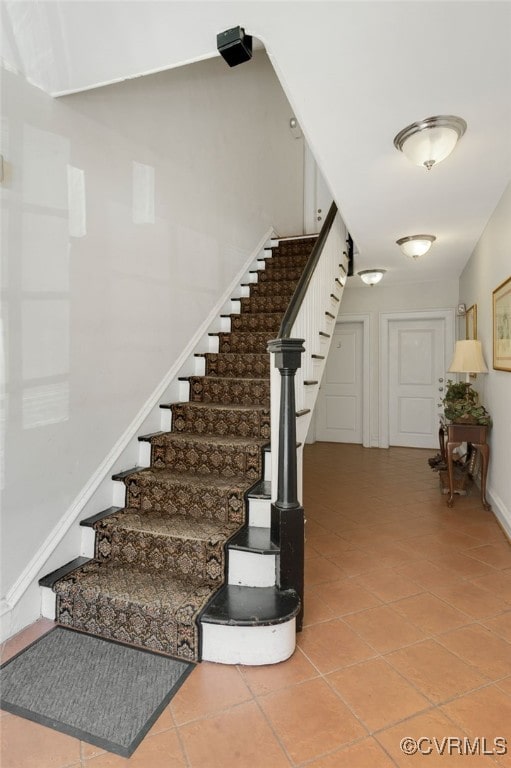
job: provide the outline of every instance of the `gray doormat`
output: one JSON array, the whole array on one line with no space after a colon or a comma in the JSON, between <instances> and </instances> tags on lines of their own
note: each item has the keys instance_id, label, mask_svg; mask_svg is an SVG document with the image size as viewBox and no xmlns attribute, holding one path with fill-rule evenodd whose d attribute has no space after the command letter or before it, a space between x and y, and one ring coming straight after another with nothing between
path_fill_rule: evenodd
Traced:
<instances>
[{"instance_id":1,"label":"gray doormat","mask_svg":"<svg viewBox=\"0 0 511 768\"><path fill-rule=\"evenodd\" d=\"M3 709L82 740L124 757L129 757L137 747L195 665L168 657L77 632L58 626L0 667L1 696L0 703Z\"/></svg>"}]
</instances>

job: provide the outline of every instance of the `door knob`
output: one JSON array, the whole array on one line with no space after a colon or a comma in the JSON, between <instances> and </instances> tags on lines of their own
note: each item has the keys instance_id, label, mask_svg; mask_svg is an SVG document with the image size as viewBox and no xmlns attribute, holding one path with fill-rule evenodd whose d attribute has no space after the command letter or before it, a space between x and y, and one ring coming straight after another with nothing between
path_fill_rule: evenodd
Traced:
<instances>
[{"instance_id":1,"label":"door knob","mask_svg":"<svg viewBox=\"0 0 511 768\"><path fill-rule=\"evenodd\" d=\"M445 380L443 378L439 378L438 380L439 382L443 382Z\"/></svg>"},{"instance_id":2,"label":"door knob","mask_svg":"<svg viewBox=\"0 0 511 768\"><path fill-rule=\"evenodd\" d=\"M439 387L438 390L439 388L439 392L443 392L443 387Z\"/></svg>"},{"instance_id":3,"label":"door knob","mask_svg":"<svg viewBox=\"0 0 511 768\"><path fill-rule=\"evenodd\" d=\"M322 219L321 215L320 217L319 215L317 218L318 221L321 221Z\"/></svg>"}]
</instances>

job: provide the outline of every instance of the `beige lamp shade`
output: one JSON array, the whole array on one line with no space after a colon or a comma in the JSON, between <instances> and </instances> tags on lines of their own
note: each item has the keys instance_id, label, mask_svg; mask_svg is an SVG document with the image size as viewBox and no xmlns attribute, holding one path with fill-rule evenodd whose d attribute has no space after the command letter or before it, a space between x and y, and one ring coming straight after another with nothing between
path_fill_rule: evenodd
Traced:
<instances>
[{"instance_id":1,"label":"beige lamp shade","mask_svg":"<svg viewBox=\"0 0 511 768\"><path fill-rule=\"evenodd\" d=\"M454 356L448 371L456 373L479 373L488 371L483 355L481 342L477 340L462 340L456 342Z\"/></svg>"}]
</instances>

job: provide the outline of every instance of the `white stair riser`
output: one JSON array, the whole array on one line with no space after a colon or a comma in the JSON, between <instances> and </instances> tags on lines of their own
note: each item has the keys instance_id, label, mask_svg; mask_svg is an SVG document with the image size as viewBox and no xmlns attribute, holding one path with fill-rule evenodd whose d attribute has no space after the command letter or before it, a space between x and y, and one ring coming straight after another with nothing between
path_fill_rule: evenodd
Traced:
<instances>
[{"instance_id":1,"label":"white stair riser","mask_svg":"<svg viewBox=\"0 0 511 768\"><path fill-rule=\"evenodd\" d=\"M126 496L126 488L125 483L121 480L113 481L113 486L112 503L114 506L123 507L125 506Z\"/></svg>"},{"instance_id":2,"label":"white stair riser","mask_svg":"<svg viewBox=\"0 0 511 768\"><path fill-rule=\"evenodd\" d=\"M139 450L138 465L142 467L149 467L151 463L151 443L146 441L139 441Z\"/></svg>"},{"instance_id":3,"label":"white stair riser","mask_svg":"<svg viewBox=\"0 0 511 768\"><path fill-rule=\"evenodd\" d=\"M266 554L229 549L229 560L228 583L234 585L253 587L267 587L276 585L276 555Z\"/></svg>"},{"instance_id":4,"label":"white stair riser","mask_svg":"<svg viewBox=\"0 0 511 768\"><path fill-rule=\"evenodd\" d=\"M81 526L81 542L80 555L83 557L94 558L95 548L95 532L94 528L87 526Z\"/></svg>"},{"instance_id":5,"label":"white stair riser","mask_svg":"<svg viewBox=\"0 0 511 768\"><path fill-rule=\"evenodd\" d=\"M41 593L41 614L43 618L46 618L51 620L55 620L56 616L56 595L51 588L47 587L40 587Z\"/></svg>"},{"instance_id":6,"label":"white stair riser","mask_svg":"<svg viewBox=\"0 0 511 768\"><path fill-rule=\"evenodd\" d=\"M171 409L165 408L161 410L161 422L160 427L161 431L166 432L171 431L172 427L172 413Z\"/></svg>"},{"instance_id":7,"label":"white stair riser","mask_svg":"<svg viewBox=\"0 0 511 768\"><path fill-rule=\"evenodd\" d=\"M266 481L271 481L272 462L271 461L271 451L264 451L263 456L264 467L263 472L263 479Z\"/></svg>"},{"instance_id":8,"label":"white stair riser","mask_svg":"<svg viewBox=\"0 0 511 768\"><path fill-rule=\"evenodd\" d=\"M179 402L188 402L190 398L190 386L189 381L179 381L179 389L178 398Z\"/></svg>"},{"instance_id":9,"label":"white stair riser","mask_svg":"<svg viewBox=\"0 0 511 768\"><path fill-rule=\"evenodd\" d=\"M202 660L226 664L240 664L254 666L278 663L287 659L293 654L296 644L296 635L295 618L279 625L242 627L238 626L202 623Z\"/></svg>"},{"instance_id":10,"label":"white stair riser","mask_svg":"<svg viewBox=\"0 0 511 768\"><path fill-rule=\"evenodd\" d=\"M217 336L209 336L208 339L208 352L211 353L218 353L219 351L219 337Z\"/></svg>"},{"instance_id":11,"label":"white stair riser","mask_svg":"<svg viewBox=\"0 0 511 768\"><path fill-rule=\"evenodd\" d=\"M251 527L256 527L269 528L271 524L271 503L269 499L249 499L248 520L248 525Z\"/></svg>"}]
</instances>

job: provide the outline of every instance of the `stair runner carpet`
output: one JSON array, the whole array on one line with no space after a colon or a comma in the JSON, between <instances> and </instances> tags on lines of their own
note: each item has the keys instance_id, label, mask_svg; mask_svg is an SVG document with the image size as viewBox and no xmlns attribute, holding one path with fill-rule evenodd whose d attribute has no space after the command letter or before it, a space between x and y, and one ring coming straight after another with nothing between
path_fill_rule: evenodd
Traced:
<instances>
[{"instance_id":1,"label":"stair runner carpet","mask_svg":"<svg viewBox=\"0 0 511 768\"><path fill-rule=\"evenodd\" d=\"M205 353L205 376L190 376L190 400L166 406L172 409L172 432L151 435L151 466L119 474L126 486L124 509L114 508L94 517L95 558L56 581L53 588L57 596L57 622L96 635L194 661L200 660L199 614L226 579L225 543L245 524L245 494L263 475L263 446L269 442L270 433L268 341L277 334L284 313L315 242L310 239L282 241L259 275L258 282L250 285L250 297L241 297L241 314L231 315L231 333L219 333L219 353Z\"/></svg>"}]
</instances>

